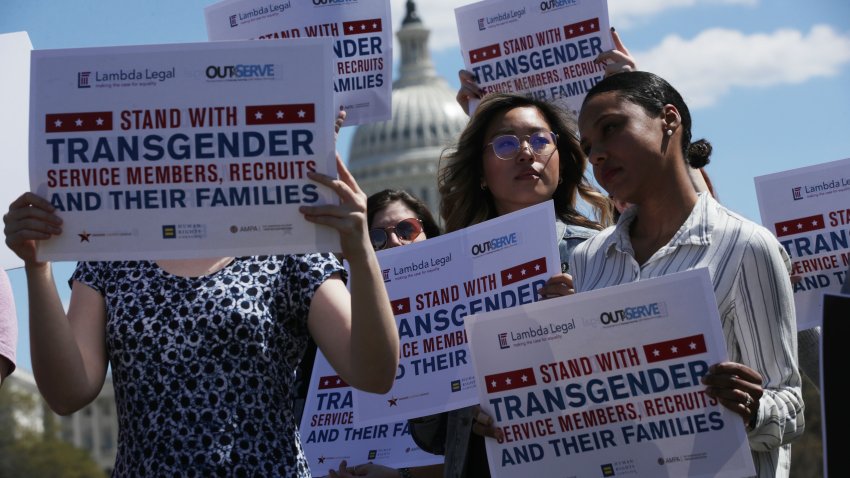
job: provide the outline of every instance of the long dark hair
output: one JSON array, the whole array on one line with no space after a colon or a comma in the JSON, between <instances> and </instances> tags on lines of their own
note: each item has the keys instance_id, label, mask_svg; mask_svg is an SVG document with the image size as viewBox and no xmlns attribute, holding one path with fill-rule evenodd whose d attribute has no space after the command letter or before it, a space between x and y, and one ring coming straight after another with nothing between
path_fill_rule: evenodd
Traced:
<instances>
[{"instance_id":1,"label":"long dark hair","mask_svg":"<svg viewBox=\"0 0 850 478\"><path fill-rule=\"evenodd\" d=\"M663 112L664 106L669 104L675 106L681 117L682 138L681 145L683 156L692 168L701 168L709 163L712 150L710 143L703 138L692 143L692 122L689 109L679 92L664 79L652 73L644 71L633 71L612 75L604 79L592 87L588 92L583 102L583 106L594 96L607 92L615 92L619 97L642 107L649 116L660 116Z\"/></svg>"},{"instance_id":2,"label":"long dark hair","mask_svg":"<svg viewBox=\"0 0 850 478\"><path fill-rule=\"evenodd\" d=\"M480 181L483 176L483 162L486 132L494 119L504 112L521 107L532 107L537 109L558 136L558 149L560 160L559 183L553 195L556 215L564 222L601 230L600 224L586 217L576 209L577 196L581 196L594 210L601 224L610 224L611 206L607 198L591 185L584 175L587 165L587 160L580 147L575 133L576 129L575 122L566 112L552 104L520 95L494 93L486 96L481 102L455 144L443 152L438 177L438 187L441 198L440 213L444 221L446 231L453 231L494 218L498 215L491 192L481 190Z\"/></svg>"},{"instance_id":3,"label":"long dark hair","mask_svg":"<svg viewBox=\"0 0 850 478\"><path fill-rule=\"evenodd\" d=\"M373 223L374 216L393 202L399 201L405 204L407 208L414 212L422 222L423 230L428 238L438 237L441 232L439 226L425 203L416 197L403 190L395 189L385 189L372 195L367 198L367 222L370 228Z\"/></svg>"}]
</instances>

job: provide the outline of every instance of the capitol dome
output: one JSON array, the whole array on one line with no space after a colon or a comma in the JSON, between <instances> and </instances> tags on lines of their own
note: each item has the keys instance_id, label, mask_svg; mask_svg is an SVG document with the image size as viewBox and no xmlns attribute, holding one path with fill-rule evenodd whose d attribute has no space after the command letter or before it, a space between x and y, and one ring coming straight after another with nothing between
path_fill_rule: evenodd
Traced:
<instances>
[{"instance_id":1,"label":"capitol dome","mask_svg":"<svg viewBox=\"0 0 850 478\"><path fill-rule=\"evenodd\" d=\"M414 1L408 0L405 17L397 34L400 46L401 63L398 78L392 86L392 118L387 121L358 126L353 136L349 158L348 167L366 194L372 194L386 188L403 189L425 201L436 217L438 213L437 172L440 156L443 150L452 143L467 123L468 118L455 100L456 93L443 78L437 76L427 47L429 31L418 17Z\"/></svg>"}]
</instances>

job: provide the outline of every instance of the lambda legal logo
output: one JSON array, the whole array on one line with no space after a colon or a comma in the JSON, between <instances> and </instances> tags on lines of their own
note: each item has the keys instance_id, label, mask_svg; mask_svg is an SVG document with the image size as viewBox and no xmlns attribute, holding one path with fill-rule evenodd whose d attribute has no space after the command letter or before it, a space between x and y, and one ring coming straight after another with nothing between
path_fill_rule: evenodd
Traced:
<instances>
[{"instance_id":1,"label":"lambda legal logo","mask_svg":"<svg viewBox=\"0 0 850 478\"><path fill-rule=\"evenodd\" d=\"M238 26L237 15L231 15L229 18L230 26L231 28L236 27Z\"/></svg>"},{"instance_id":2,"label":"lambda legal logo","mask_svg":"<svg viewBox=\"0 0 850 478\"><path fill-rule=\"evenodd\" d=\"M78 88L90 88L91 86L89 81L91 72L78 72Z\"/></svg>"},{"instance_id":3,"label":"lambda legal logo","mask_svg":"<svg viewBox=\"0 0 850 478\"><path fill-rule=\"evenodd\" d=\"M382 269L382 272L383 282L389 282L391 281L390 274L390 270L392 269Z\"/></svg>"},{"instance_id":4,"label":"lambda legal logo","mask_svg":"<svg viewBox=\"0 0 850 478\"><path fill-rule=\"evenodd\" d=\"M802 194L801 193L802 187L793 187L792 190L793 199L796 201L797 200L802 200L803 198Z\"/></svg>"},{"instance_id":5,"label":"lambda legal logo","mask_svg":"<svg viewBox=\"0 0 850 478\"><path fill-rule=\"evenodd\" d=\"M483 18L479 18L478 21L478 27L480 31L485 30L486 28L485 23L485 19Z\"/></svg>"},{"instance_id":6,"label":"lambda legal logo","mask_svg":"<svg viewBox=\"0 0 850 478\"><path fill-rule=\"evenodd\" d=\"M507 338L508 333L500 333L498 336L500 349L506 349L511 347L508 343Z\"/></svg>"}]
</instances>

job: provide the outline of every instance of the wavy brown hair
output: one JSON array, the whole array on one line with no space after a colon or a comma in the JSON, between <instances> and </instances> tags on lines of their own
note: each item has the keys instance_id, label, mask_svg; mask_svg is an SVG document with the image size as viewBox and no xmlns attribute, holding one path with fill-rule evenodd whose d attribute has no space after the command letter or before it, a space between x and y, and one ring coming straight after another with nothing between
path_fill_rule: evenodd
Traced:
<instances>
[{"instance_id":1,"label":"wavy brown hair","mask_svg":"<svg viewBox=\"0 0 850 478\"><path fill-rule=\"evenodd\" d=\"M422 220L423 230L429 239L439 236L441 232L439 226L425 203L416 197L406 191L398 189L385 189L371 195L367 198L367 224L371 228L376 214L384 209L390 204L397 201L401 202L409 209L416 214L418 219Z\"/></svg>"},{"instance_id":2,"label":"wavy brown hair","mask_svg":"<svg viewBox=\"0 0 850 478\"><path fill-rule=\"evenodd\" d=\"M441 198L440 214L444 221L444 231L450 232L497 217L498 213L491 192L480 188L481 179L484 175L483 163L486 134L493 120L501 114L518 107L533 107L539 111L558 138L557 144L560 160L559 183L553 195L556 216L566 223L597 229L611 224L613 206L609 199L598 191L586 178L587 159L581 150L576 135L575 121L562 109L549 103L519 95L494 93L487 95L481 102L455 144L444 151L441 157L438 178L438 187ZM578 195L594 209L598 222L591 220L575 209Z\"/></svg>"}]
</instances>

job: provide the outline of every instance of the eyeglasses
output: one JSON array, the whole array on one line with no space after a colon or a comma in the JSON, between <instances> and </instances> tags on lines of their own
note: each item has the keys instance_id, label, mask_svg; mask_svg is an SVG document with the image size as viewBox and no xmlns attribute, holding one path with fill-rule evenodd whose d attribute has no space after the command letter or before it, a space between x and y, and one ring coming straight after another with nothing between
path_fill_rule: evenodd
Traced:
<instances>
[{"instance_id":1,"label":"eyeglasses","mask_svg":"<svg viewBox=\"0 0 850 478\"><path fill-rule=\"evenodd\" d=\"M421 219L416 218L407 218L397 223L396 225L382 228L372 228L369 232L370 240L372 245L375 250L380 250L386 247L390 233L395 233L399 239L410 242L416 239L423 231Z\"/></svg>"},{"instance_id":2,"label":"eyeglasses","mask_svg":"<svg viewBox=\"0 0 850 478\"><path fill-rule=\"evenodd\" d=\"M553 154L557 146L557 135L553 132L537 132L530 135L525 135L521 137L514 135L503 135L495 137L487 146L492 146L494 152L497 157L503 160L512 160L517 157L523 146L523 138L527 141L531 151L536 157L547 157Z\"/></svg>"}]
</instances>

